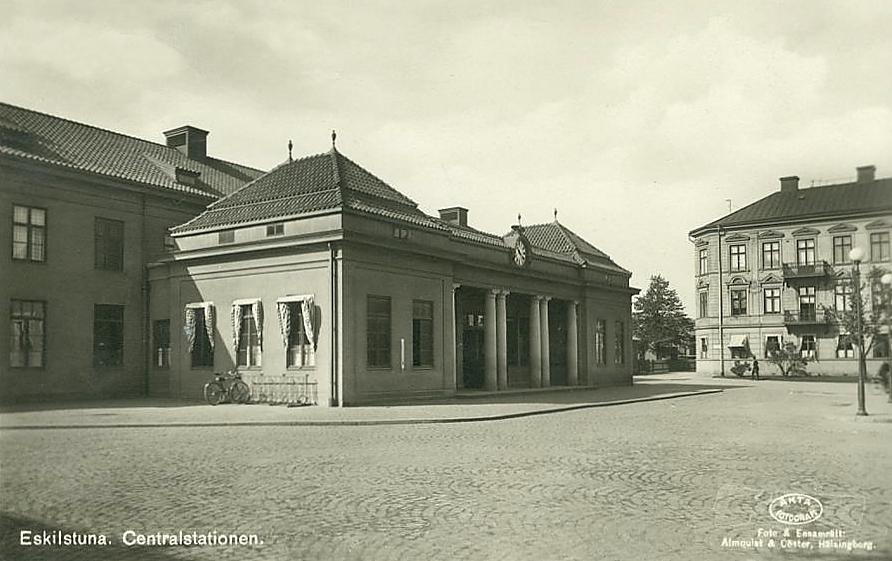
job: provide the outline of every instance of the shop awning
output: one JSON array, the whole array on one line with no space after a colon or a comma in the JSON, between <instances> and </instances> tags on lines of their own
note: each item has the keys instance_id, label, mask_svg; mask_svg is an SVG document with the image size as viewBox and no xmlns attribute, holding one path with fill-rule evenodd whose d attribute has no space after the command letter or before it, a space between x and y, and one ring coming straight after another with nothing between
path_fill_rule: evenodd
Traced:
<instances>
[{"instance_id":1,"label":"shop awning","mask_svg":"<svg viewBox=\"0 0 892 561\"><path fill-rule=\"evenodd\" d=\"M732 335L728 344L728 348L748 348L748 339L747 335Z\"/></svg>"}]
</instances>

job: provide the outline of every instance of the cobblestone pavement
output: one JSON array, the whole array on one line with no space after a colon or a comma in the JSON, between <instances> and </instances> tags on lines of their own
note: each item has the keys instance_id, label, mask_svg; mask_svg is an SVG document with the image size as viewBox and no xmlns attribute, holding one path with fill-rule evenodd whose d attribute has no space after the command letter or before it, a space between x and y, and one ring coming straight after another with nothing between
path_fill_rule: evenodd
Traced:
<instances>
[{"instance_id":1,"label":"cobblestone pavement","mask_svg":"<svg viewBox=\"0 0 892 561\"><path fill-rule=\"evenodd\" d=\"M645 559L649 560L780 559L892 559L892 422L892 405L868 389L870 418L854 419L854 384L771 382L739 384L732 380L723 393L480 423L325 427L271 426L0 430L0 542L2 559L127 559L450 560ZM256 534L263 544L239 546L141 547L121 543L127 530L142 533ZM784 526L768 516L768 503L786 493L804 493L823 504L822 517L807 526ZM111 545L78 547L19 547L20 531L97 533L109 537ZM845 532L838 542L872 542L874 550L796 550L795 529ZM779 532L770 546L759 530ZM817 548L821 539L798 539Z\"/></svg>"}]
</instances>

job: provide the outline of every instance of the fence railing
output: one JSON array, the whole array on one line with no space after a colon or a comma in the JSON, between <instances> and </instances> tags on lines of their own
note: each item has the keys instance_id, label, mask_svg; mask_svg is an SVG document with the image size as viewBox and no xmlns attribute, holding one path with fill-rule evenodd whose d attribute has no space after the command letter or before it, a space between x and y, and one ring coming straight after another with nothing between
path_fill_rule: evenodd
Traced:
<instances>
[{"instance_id":1,"label":"fence railing","mask_svg":"<svg viewBox=\"0 0 892 561\"><path fill-rule=\"evenodd\" d=\"M302 379L294 377L285 376L279 379L264 376L246 380L251 387L251 398L253 402L281 405L318 405L318 382L309 380L309 376L305 375Z\"/></svg>"}]
</instances>

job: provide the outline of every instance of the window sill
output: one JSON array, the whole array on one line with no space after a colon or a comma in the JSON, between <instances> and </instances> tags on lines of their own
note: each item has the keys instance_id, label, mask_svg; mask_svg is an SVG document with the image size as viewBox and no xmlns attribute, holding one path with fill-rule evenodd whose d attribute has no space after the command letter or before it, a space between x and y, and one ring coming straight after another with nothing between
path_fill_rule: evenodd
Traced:
<instances>
[{"instance_id":1,"label":"window sill","mask_svg":"<svg viewBox=\"0 0 892 561\"><path fill-rule=\"evenodd\" d=\"M317 366L313 365L311 366L290 366L286 367L287 372L288 371L315 371Z\"/></svg>"}]
</instances>

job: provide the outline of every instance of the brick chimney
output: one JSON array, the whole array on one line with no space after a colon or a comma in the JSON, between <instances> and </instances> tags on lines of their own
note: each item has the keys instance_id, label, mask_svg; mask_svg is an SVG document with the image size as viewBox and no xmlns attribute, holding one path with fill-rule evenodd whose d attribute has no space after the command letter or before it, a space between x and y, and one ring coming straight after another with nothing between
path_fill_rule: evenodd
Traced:
<instances>
[{"instance_id":1,"label":"brick chimney","mask_svg":"<svg viewBox=\"0 0 892 561\"><path fill-rule=\"evenodd\" d=\"M781 192L794 192L798 191L799 181L800 178L797 176L789 176L780 178L781 186Z\"/></svg>"},{"instance_id":2,"label":"brick chimney","mask_svg":"<svg viewBox=\"0 0 892 561\"><path fill-rule=\"evenodd\" d=\"M857 183L866 183L874 181L875 179L876 166L872 165L856 167L857 173Z\"/></svg>"},{"instance_id":3,"label":"brick chimney","mask_svg":"<svg viewBox=\"0 0 892 561\"><path fill-rule=\"evenodd\" d=\"M209 132L190 126L181 126L164 132L167 146L178 150L189 158L194 160L201 161L205 159L207 155L206 144L206 138Z\"/></svg>"},{"instance_id":4,"label":"brick chimney","mask_svg":"<svg viewBox=\"0 0 892 561\"><path fill-rule=\"evenodd\" d=\"M467 219L468 209L461 207L448 207L450 208L440 209L439 212L441 219L454 225L463 226L467 226L468 222Z\"/></svg>"}]
</instances>

